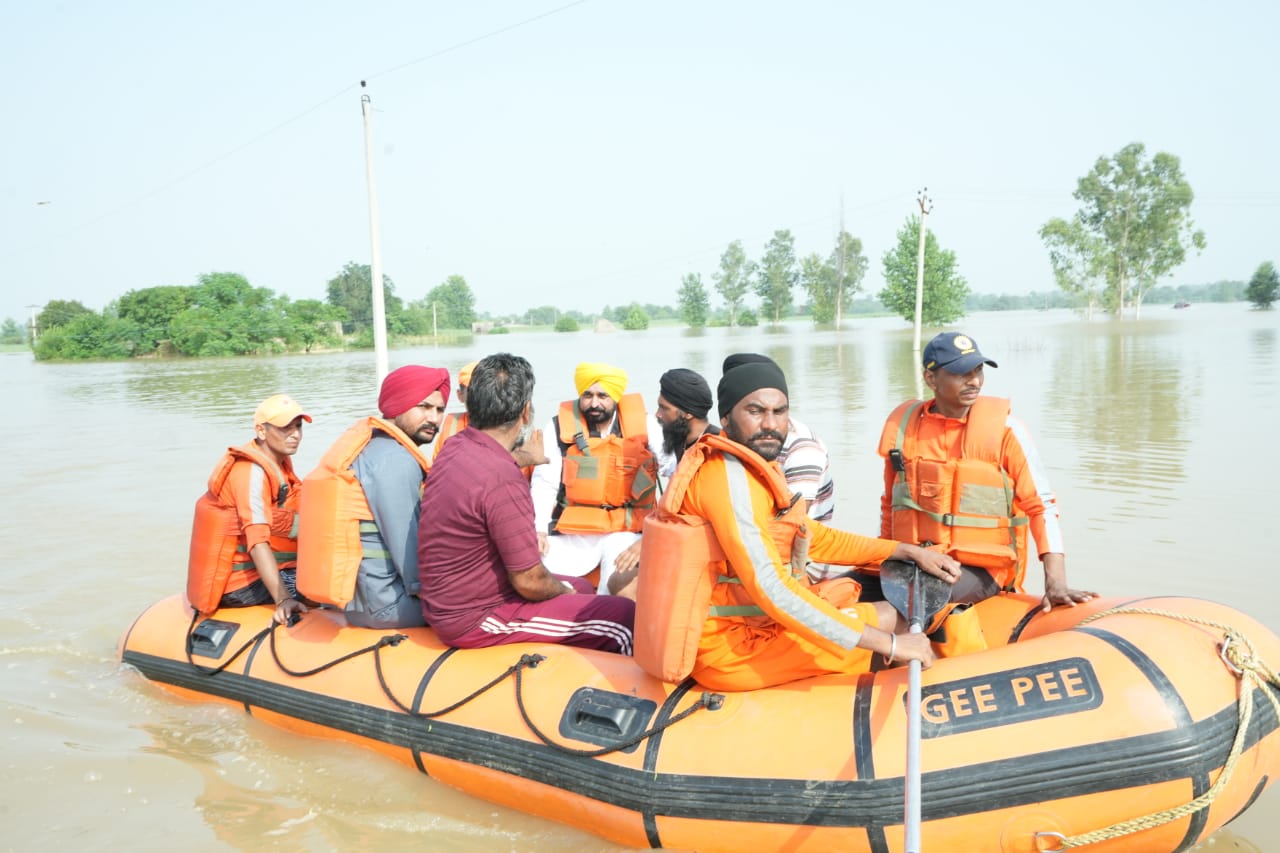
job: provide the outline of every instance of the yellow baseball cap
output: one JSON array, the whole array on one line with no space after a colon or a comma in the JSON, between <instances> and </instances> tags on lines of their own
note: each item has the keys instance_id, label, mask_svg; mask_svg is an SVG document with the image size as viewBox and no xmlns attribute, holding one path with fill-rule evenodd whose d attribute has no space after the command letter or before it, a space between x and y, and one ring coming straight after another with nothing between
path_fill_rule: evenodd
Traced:
<instances>
[{"instance_id":1,"label":"yellow baseball cap","mask_svg":"<svg viewBox=\"0 0 1280 853\"><path fill-rule=\"evenodd\" d=\"M254 426L269 423L280 428L287 427L295 419L299 417L310 423L312 419L293 398L285 394L278 394L266 399L257 407L254 417Z\"/></svg>"}]
</instances>

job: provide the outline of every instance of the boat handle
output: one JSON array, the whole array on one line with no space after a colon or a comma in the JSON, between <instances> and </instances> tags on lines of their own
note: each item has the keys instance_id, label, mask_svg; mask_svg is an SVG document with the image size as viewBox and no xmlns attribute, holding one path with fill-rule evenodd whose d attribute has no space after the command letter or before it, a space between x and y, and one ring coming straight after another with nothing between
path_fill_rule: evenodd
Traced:
<instances>
[{"instance_id":1,"label":"boat handle","mask_svg":"<svg viewBox=\"0 0 1280 853\"><path fill-rule=\"evenodd\" d=\"M1058 853L1067 849L1066 844L1066 837L1063 833L1048 831L1041 831L1033 833L1036 840L1036 849L1045 853ZM1059 842L1059 846L1052 848L1048 848L1041 846L1041 839L1054 839Z\"/></svg>"},{"instance_id":2,"label":"boat handle","mask_svg":"<svg viewBox=\"0 0 1280 853\"><path fill-rule=\"evenodd\" d=\"M1220 657L1229 670L1237 677L1241 677L1244 673L1244 670L1231 661L1228 655L1228 650L1235 639L1228 632L1219 646L1219 653Z\"/></svg>"}]
</instances>

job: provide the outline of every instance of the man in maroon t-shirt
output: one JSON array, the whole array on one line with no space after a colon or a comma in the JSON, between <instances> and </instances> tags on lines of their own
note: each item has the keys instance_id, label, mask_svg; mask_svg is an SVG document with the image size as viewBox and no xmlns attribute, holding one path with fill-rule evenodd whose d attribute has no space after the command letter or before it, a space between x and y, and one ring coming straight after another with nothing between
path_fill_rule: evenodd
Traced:
<instances>
[{"instance_id":1,"label":"man in maroon t-shirt","mask_svg":"<svg viewBox=\"0 0 1280 853\"><path fill-rule=\"evenodd\" d=\"M542 564L534 523L534 511L528 484L512 454L527 434L532 420L533 371L527 359L501 352L481 360L472 371L467 398L468 428L457 434L441 449L424 486L420 515L418 549L421 602L426 619L445 643L461 649L517 642L551 642L631 654L634 602L620 597L596 594L588 581L552 575Z\"/></svg>"}]
</instances>

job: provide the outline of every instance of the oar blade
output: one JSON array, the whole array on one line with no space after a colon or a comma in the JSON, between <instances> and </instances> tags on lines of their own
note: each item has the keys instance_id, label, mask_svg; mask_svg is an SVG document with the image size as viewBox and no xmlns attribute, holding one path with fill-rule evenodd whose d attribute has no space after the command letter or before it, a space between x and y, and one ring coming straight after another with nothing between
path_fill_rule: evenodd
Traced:
<instances>
[{"instance_id":1,"label":"oar blade","mask_svg":"<svg viewBox=\"0 0 1280 853\"><path fill-rule=\"evenodd\" d=\"M949 602L952 588L945 580L923 571L913 561L887 560L880 567L880 577L883 595L906 620L918 619L920 624L927 624ZM912 613L911 600L911 587L918 580L919 586L919 606Z\"/></svg>"}]
</instances>

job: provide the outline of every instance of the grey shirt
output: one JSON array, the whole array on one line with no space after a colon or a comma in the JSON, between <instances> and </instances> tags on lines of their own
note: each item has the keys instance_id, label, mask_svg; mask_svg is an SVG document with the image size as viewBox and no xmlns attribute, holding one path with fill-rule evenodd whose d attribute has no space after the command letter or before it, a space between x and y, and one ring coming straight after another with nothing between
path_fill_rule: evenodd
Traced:
<instances>
[{"instance_id":1,"label":"grey shirt","mask_svg":"<svg viewBox=\"0 0 1280 853\"><path fill-rule=\"evenodd\" d=\"M420 464L406 448L389 435L375 430L370 441L353 462L352 471L361 485L371 509L377 532L361 532L361 541L364 551L352 602L345 608L348 621L355 625L378 628L403 627L425 624L417 594L419 585L417 556L420 501L424 475Z\"/></svg>"}]
</instances>

